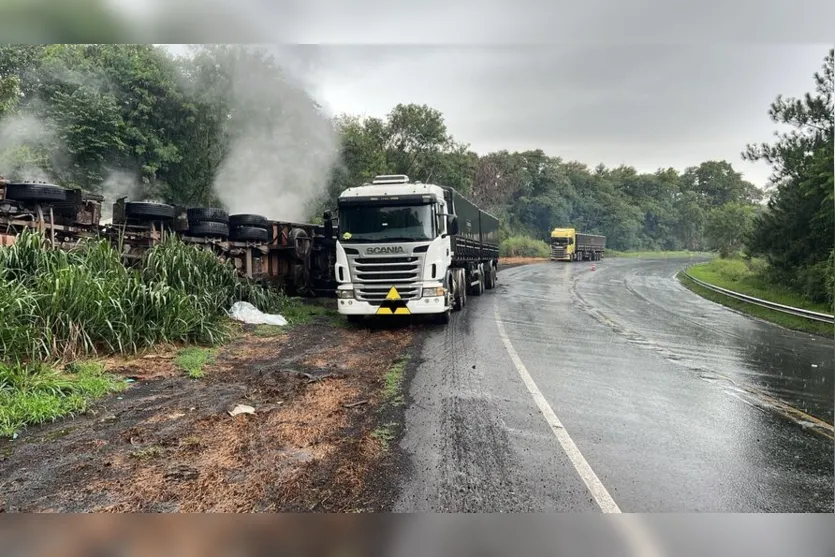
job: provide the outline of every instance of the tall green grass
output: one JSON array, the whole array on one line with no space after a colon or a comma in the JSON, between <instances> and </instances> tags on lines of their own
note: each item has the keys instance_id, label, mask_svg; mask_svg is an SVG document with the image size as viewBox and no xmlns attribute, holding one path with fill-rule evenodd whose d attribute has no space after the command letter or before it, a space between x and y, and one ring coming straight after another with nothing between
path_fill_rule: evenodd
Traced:
<instances>
[{"instance_id":1,"label":"tall green grass","mask_svg":"<svg viewBox=\"0 0 835 557\"><path fill-rule=\"evenodd\" d=\"M550 249L547 243L527 236L519 235L515 235L503 240L500 244L500 256L505 257L538 257L545 258L550 256Z\"/></svg>"},{"instance_id":2,"label":"tall green grass","mask_svg":"<svg viewBox=\"0 0 835 557\"><path fill-rule=\"evenodd\" d=\"M264 311L279 311L289 302L285 296L240 278L235 269L209 252L171 238L149 250L137 268L125 268L118 253L106 240L89 240L68 251L51 249L43 235L36 232L23 232L14 245L0 249L0 361L69 360L86 355L102 353L131 353L158 343L187 342L213 344L224 340L229 334L224 313L235 300L249 301Z\"/></svg>"}]
</instances>

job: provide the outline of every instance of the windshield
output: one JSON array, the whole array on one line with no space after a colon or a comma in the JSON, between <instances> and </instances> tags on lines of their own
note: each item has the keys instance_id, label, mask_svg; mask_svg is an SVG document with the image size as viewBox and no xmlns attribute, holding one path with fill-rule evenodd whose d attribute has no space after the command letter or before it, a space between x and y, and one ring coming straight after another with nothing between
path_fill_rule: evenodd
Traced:
<instances>
[{"instance_id":1,"label":"windshield","mask_svg":"<svg viewBox=\"0 0 835 557\"><path fill-rule=\"evenodd\" d=\"M555 237L557 238L552 238L551 243L552 241L552 245L559 246L566 246L571 244L572 243L570 238L564 237Z\"/></svg>"},{"instance_id":2,"label":"windshield","mask_svg":"<svg viewBox=\"0 0 835 557\"><path fill-rule=\"evenodd\" d=\"M434 238L434 218L431 204L408 206L344 206L339 209L339 239L361 242L392 241L417 241L430 240Z\"/></svg>"}]
</instances>

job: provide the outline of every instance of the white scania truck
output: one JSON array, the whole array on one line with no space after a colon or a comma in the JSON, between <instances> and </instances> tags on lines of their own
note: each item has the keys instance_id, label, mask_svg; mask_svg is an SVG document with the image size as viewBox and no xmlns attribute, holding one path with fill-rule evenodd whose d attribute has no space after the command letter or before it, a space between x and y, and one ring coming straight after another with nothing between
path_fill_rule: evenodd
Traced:
<instances>
[{"instance_id":1,"label":"white scania truck","mask_svg":"<svg viewBox=\"0 0 835 557\"><path fill-rule=\"evenodd\" d=\"M375 178L371 183L345 190L338 199L338 229L335 271L339 312L352 321L375 315L432 315L439 323L448 323L451 310L460 310L466 305L467 295L479 295L496 285L499 248L499 220L483 211L451 187L411 182L406 175L383 175Z\"/></svg>"}]
</instances>

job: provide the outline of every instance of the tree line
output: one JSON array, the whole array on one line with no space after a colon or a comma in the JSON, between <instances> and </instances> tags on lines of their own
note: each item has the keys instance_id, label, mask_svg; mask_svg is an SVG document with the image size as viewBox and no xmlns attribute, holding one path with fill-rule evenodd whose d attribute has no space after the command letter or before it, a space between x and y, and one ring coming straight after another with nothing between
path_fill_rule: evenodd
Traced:
<instances>
[{"instance_id":1,"label":"tree line","mask_svg":"<svg viewBox=\"0 0 835 557\"><path fill-rule=\"evenodd\" d=\"M424 105L399 104L385 118L342 115L331 118L326 128L338 138L339 149L332 168L309 210L311 218L333 204L340 191L384 173L408 174L412 179L453 186L501 219L503 238L521 234L544 240L554 226L571 226L586 232L606 235L609 248L619 250L717 250L725 257L739 252L767 258L775 280L788 284L815 300L833 300L833 211L832 50L814 79L815 89L799 100L778 97L768 112L775 122L793 127L770 144L748 146L742 156L749 160L766 160L774 166L771 191L763 191L745 180L729 161L709 161L684 169L663 168L644 174L629 166L590 166L539 151L477 153L451 135L439 110ZM196 47L190 56L176 57L164 49L147 45L9 45L0 47L0 172L10 178L34 178L34 172L60 184L98 191L113 187L114 176L127 176L138 185L130 193L183 204L219 205L215 180L235 138L248 133L254 121L261 127L277 126L307 110L328 118L302 88L294 84L268 54L253 48L219 45ZM246 75L257 74L262 95L238 86L243 69Z\"/></svg>"}]
</instances>

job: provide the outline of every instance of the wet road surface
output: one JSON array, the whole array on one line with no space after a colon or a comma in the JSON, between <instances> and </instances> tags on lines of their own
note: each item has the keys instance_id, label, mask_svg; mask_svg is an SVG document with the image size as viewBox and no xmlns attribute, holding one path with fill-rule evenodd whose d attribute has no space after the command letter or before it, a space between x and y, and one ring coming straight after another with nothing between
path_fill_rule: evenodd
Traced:
<instances>
[{"instance_id":1,"label":"wet road surface","mask_svg":"<svg viewBox=\"0 0 835 557\"><path fill-rule=\"evenodd\" d=\"M413 401L406 413L406 432L401 445L413 463L395 510L457 512L598 512L611 500L614 509L629 512L833 512L833 340L791 331L741 315L690 293L677 282L674 274L688 261L615 259L600 261L593 272L590 263L544 263L501 271L498 289L468 299L468 307L448 325L428 332L420 365L409 389Z\"/></svg>"}]
</instances>

